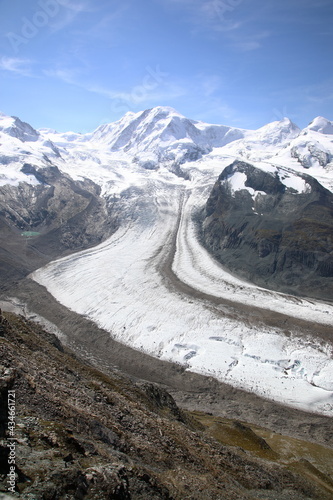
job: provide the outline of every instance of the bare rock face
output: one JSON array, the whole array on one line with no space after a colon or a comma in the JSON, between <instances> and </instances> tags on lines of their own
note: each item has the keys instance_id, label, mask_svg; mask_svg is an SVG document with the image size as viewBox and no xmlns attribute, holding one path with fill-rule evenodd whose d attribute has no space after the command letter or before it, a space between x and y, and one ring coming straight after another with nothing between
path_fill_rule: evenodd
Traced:
<instances>
[{"instance_id":1,"label":"bare rock face","mask_svg":"<svg viewBox=\"0 0 333 500\"><path fill-rule=\"evenodd\" d=\"M221 173L206 204L202 232L204 244L221 263L241 276L259 285L285 292L324 299L333 299L333 255L332 251L333 217L333 195L310 176L292 174L283 169L279 169L272 173L263 171L247 163L236 161Z\"/></svg>"}]
</instances>

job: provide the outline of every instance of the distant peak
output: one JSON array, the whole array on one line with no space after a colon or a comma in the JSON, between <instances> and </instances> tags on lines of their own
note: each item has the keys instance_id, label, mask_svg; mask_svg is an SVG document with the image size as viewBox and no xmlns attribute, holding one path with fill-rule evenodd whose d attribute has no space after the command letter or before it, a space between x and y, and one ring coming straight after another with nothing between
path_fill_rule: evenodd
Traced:
<instances>
[{"instance_id":1,"label":"distant peak","mask_svg":"<svg viewBox=\"0 0 333 500\"><path fill-rule=\"evenodd\" d=\"M131 117L136 115L136 113L132 111L129 111L125 113L124 117Z\"/></svg>"},{"instance_id":2,"label":"distant peak","mask_svg":"<svg viewBox=\"0 0 333 500\"><path fill-rule=\"evenodd\" d=\"M0 117L2 118L0 128L3 132L24 142L37 141L39 137L39 134L32 126L25 122L21 121L18 117L14 116L10 117L2 113L1 113Z\"/></svg>"},{"instance_id":3,"label":"distant peak","mask_svg":"<svg viewBox=\"0 0 333 500\"><path fill-rule=\"evenodd\" d=\"M259 130L270 129L288 128L293 129L299 129L299 127L287 117L285 117L280 120L277 120L269 123L261 127Z\"/></svg>"},{"instance_id":4,"label":"distant peak","mask_svg":"<svg viewBox=\"0 0 333 500\"><path fill-rule=\"evenodd\" d=\"M316 131L325 134L329 134L329 135L333 134L333 122L332 122L325 118L321 116L319 116L312 120L306 129Z\"/></svg>"},{"instance_id":5,"label":"distant peak","mask_svg":"<svg viewBox=\"0 0 333 500\"><path fill-rule=\"evenodd\" d=\"M286 133L290 132L292 133L296 132L300 132L300 130L298 126L288 118L286 117L285 117L281 120L271 122L266 125L265 125L259 129L258 130L264 133L275 133L280 131Z\"/></svg>"},{"instance_id":6,"label":"distant peak","mask_svg":"<svg viewBox=\"0 0 333 500\"><path fill-rule=\"evenodd\" d=\"M299 128L291 119L287 117L283 117L280 121L276 122L278 124L282 126L291 128L292 129L299 129Z\"/></svg>"},{"instance_id":7,"label":"distant peak","mask_svg":"<svg viewBox=\"0 0 333 500\"><path fill-rule=\"evenodd\" d=\"M171 114L175 115L182 116L178 111L171 107L167 106L158 106L147 110L150 112L156 115L159 114L164 114L168 115Z\"/></svg>"},{"instance_id":8,"label":"distant peak","mask_svg":"<svg viewBox=\"0 0 333 500\"><path fill-rule=\"evenodd\" d=\"M58 134L57 130L50 128L41 128L37 130L39 133L52 134Z\"/></svg>"}]
</instances>

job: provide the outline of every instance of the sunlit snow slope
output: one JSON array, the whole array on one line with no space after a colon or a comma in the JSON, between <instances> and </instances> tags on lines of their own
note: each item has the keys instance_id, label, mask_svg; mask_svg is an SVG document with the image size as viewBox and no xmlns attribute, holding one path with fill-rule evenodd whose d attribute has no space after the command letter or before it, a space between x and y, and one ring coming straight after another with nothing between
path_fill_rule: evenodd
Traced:
<instances>
[{"instance_id":1,"label":"sunlit snow slope","mask_svg":"<svg viewBox=\"0 0 333 500\"><path fill-rule=\"evenodd\" d=\"M300 299L259 288L232 276L219 265L198 242L192 215L206 202L213 185L221 171L237 157L249 159L259 168L271 170L281 166L288 167L288 179L293 180L293 173L305 168L290 152L291 144L302 132L287 120L275 123L257 132L234 131L234 140L228 142L225 137L231 129L211 129L203 124L187 121L172 111L159 108L150 114L125 116L123 123L111 126L86 137L45 131L41 132L58 146L62 157L55 164L74 178L88 177L101 185L103 194L121 201L124 211L121 227L111 238L94 248L56 261L34 272L31 277L46 288L62 304L94 321L120 341L157 357L182 363L187 369L208 375L274 400L306 410L333 416L333 365L331 345L312 337L301 336L300 332L284 330L245 320L243 315L224 314L223 299L233 303L235 309L242 305L268 310L312 322L324 324L333 326L333 305ZM170 155L183 150L184 141L195 143L197 131L206 131L196 145L208 153L191 162L176 154L172 161L182 158L181 175L176 175L170 167ZM332 179L329 166L313 165L318 175L330 187ZM138 160L133 149L133 135L147 134ZM328 130L324 137L328 144L330 128L322 122L307 134L320 134L319 125ZM165 141L161 152L158 148L158 133ZM142 163L145 153L152 162L148 166ZM216 143L209 147L208 134L212 134ZM162 123L155 116L163 114ZM114 137L117 128L119 141Z\"/></svg>"}]
</instances>

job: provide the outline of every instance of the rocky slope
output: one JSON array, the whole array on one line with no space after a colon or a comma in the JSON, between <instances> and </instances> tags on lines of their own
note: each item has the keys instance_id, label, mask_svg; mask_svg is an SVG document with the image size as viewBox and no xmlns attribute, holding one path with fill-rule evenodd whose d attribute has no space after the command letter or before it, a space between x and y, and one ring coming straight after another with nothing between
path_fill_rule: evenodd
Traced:
<instances>
[{"instance_id":1,"label":"rocky slope","mask_svg":"<svg viewBox=\"0 0 333 500\"><path fill-rule=\"evenodd\" d=\"M0 315L1 395L1 434L0 491L6 492L9 448L6 439L8 390L15 391L16 399L15 453L16 457L16 497L24 499L150 499L259 499L292 500L329 499L332 491L332 483L327 473L318 469L316 460L298 460L289 462L270 447L265 440L243 424L229 422L231 431L221 424L213 430L211 421L207 424L203 415L196 417L186 414L177 407L171 396L158 386L138 381L134 382L114 371L103 372L79 358L61 344L57 338L43 330L37 325L12 314ZM328 457L329 450L322 448L322 452ZM235 440L229 444L233 434Z\"/></svg>"},{"instance_id":2,"label":"rocky slope","mask_svg":"<svg viewBox=\"0 0 333 500\"><path fill-rule=\"evenodd\" d=\"M39 168L31 164L23 163L21 170L26 176L34 177L37 185L32 185L28 182L22 183L18 186L7 184L0 186L0 274L2 278L2 287L6 288L6 284L23 277L33 270L52 259L70 252L81 250L96 245L115 231L118 226L117 213L113 208L112 202L101 197L101 190L99 186L87 179L80 181L75 181L54 166Z\"/></svg>"},{"instance_id":3,"label":"rocky slope","mask_svg":"<svg viewBox=\"0 0 333 500\"><path fill-rule=\"evenodd\" d=\"M330 138L333 134L333 126L332 122L322 117L318 117L313 120L290 146L290 152L292 157L297 159L297 160L304 168L308 169L314 166L319 167L327 167L332 161L333 156L330 146L331 141L322 141L323 137Z\"/></svg>"},{"instance_id":4,"label":"rocky slope","mask_svg":"<svg viewBox=\"0 0 333 500\"><path fill-rule=\"evenodd\" d=\"M203 225L203 239L206 246L221 263L241 276L261 286L285 292L319 298L333 299L333 267L332 244L333 216L333 195L313 178L304 174L296 174L281 168L264 171L248 163L236 161L222 171L206 204Z\"/></svg>"}]
</instances>

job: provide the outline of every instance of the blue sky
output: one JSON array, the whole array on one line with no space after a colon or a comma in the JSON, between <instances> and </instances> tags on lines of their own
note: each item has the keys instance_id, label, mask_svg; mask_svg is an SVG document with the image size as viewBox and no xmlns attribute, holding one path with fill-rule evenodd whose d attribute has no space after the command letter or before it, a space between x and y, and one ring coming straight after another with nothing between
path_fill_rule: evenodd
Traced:
<instances>
[{"instance_id":1,"label":"blue sky","mask_svg":"<svg viewBox=\"0 0 333 500\"><path fill-rule=\"evenodd\" d=\"M138 111L160 105L171 106L190 118L246 128L257 128L286 115L303 128L317 115L333 120L333 0L323 0L80 0L0 0L0 110L9 115L16 115L36 128L47 127L62 131L89 132L103 123L115 121L128 111Z\"/></svg>"}]
</instances>

